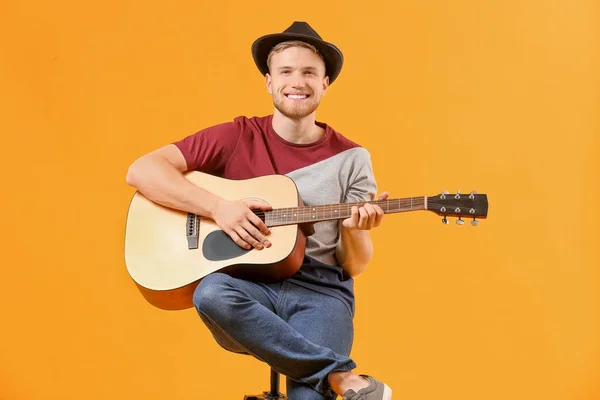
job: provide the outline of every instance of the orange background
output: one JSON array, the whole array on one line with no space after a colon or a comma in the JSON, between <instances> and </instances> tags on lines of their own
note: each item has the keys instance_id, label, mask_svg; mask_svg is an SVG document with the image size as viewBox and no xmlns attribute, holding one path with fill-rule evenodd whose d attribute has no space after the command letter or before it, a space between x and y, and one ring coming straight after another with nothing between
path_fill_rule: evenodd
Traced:
<instances>
[{"instance_id":1,"label":"orange background","mask_svg":"<svg viewBox=\"0 0 600 400\"><path fill-rule=\"evenodd\" d=\"M134 190L124 182L128 165L142 154L210 125L237 117L272 113L272 104L250 54L251 41L263 34L281 31L295 20L306 20L327 40L335 42L345 53L345 67L323 102L316 117L369 149L381 189L395 197L434 195L442 190L487 193L490 201L489 218L477 226L442 225L436 214L422 212L388 216L373 234L377 253L366 273L357 279L356 337L353 354L361 373L373 374L391 385L396 399L577 400L600 398L600 325L598 233L599 161L598 2L581 0L481 1L323 2L146 1L64 1L4 0L0 5L0 103L2 142L2 254L0 354L0 399L236 399L268 388L268 368L252 359L220 350L193 310L165 312L146 304L126 272L123 254L125 217Z\"/></svg>"}]
</instances>

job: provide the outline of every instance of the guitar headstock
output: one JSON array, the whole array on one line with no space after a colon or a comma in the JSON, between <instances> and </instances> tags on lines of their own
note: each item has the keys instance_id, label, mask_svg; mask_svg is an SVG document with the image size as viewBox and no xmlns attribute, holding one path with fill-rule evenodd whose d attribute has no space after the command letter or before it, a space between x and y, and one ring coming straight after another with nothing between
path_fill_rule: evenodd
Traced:
<instances>
[{"instance_id":1,"label":"guitar headstock","mask_svg":"<svg viewBox=\"0 0 600 400\"><path fill-rule=\"evenodd\" d=\"M448 224L447 216L454 216L458 217L456 222L460 225L464 224L463 217L469 218L473 218L472 225L478 225L477 218L486 219L488 210L488 202L486 194L477 194L476 190L468 194L463 194L459 191L454 194L449 194L446 190L436 196L427 197L427 209L434 212L439 215L443 216L442 222Z\"/></svg>"}]
</instances>

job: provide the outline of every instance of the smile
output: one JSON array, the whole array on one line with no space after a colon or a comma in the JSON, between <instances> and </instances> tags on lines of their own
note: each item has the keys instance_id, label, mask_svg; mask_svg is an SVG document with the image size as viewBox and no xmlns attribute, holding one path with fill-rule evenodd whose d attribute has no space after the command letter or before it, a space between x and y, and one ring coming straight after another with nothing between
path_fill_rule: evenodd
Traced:
<instances>
[{"instance_id":1,"label":"smile","mask_svg":"<svg viewBox=\"0 0 600 400\"><path fill-rule=\"evenodd\" d=\"M286 94L285 96L290 99L295 100L303 100L309 97L308 95L304 94Z\"/></svg>"}]
</instances>

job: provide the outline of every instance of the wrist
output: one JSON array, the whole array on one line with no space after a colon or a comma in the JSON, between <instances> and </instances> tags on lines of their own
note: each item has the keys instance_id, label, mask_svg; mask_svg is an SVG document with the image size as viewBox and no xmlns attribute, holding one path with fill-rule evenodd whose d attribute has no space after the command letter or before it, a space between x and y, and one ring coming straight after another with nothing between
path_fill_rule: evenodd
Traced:
<instances>
[{"instance_id":1,"label":"wrist","mask_svg":"<svg viewBox=\"0 0 600 400\"><path fill-rule=\"evenodd\" d=\"M215 195L211 195L211 196L206 206L206 210L208 214L207 216L211 219L214 220L218 212L218 210L225 200Z\"/></svg>"}]
</instances>

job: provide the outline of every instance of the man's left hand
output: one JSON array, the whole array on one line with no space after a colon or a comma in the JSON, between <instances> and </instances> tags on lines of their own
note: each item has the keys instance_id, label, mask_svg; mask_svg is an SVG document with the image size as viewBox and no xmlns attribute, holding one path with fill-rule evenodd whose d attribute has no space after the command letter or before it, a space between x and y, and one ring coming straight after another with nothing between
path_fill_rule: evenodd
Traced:
<instances>
[{"instance_id":1,"label":"man's left hand","mask_svg":"<svg viewBox=\"0 0 600 400\"><path fill-rule=\"evenodd\" d=\"M364 206L360 207L353 206L351 210L351 216L348 218L343 220L342 224L344 228L348 229L369 230L380 225L384 215L382 208L377 205L369 203L366 203ZM383 192L378 196L377 200L384 200L388 198L389 192Z\"/></svg>"}]
</instances>

